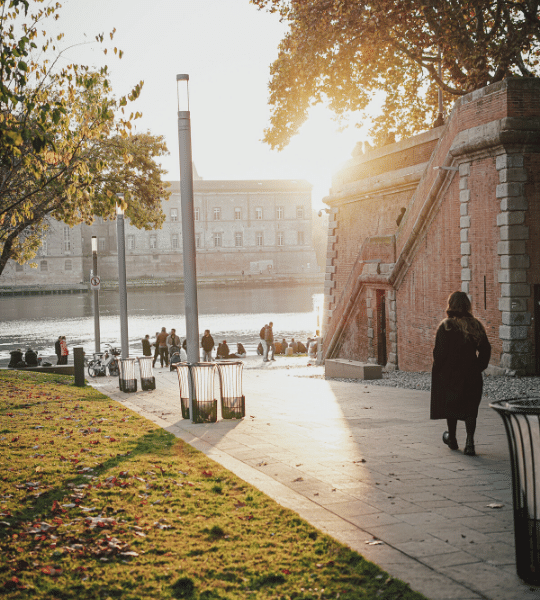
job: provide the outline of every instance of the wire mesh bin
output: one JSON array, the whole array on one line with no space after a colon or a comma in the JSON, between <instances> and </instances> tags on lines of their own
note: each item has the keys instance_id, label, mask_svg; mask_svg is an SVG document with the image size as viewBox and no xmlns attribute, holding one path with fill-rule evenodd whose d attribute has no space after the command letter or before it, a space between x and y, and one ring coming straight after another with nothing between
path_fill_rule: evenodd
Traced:
<instances>
[{"instance_id":1,"label":"wire mesh bin","mask_svg":"<svg viewBox=\"0 0 540 600\"><path fill-rule=\"evenodd\" d=\"M222 414L223 419L239 419L245 417L245 398L242 392L242 376L244 363L240 361L221 361L217 366L219 376Z\"/></svg>"},{"instance_id":2,"label":"wire mesh bin","mask_svg":"<svg viewBox=\"0 0 540 600\"><path fill-rule=\"evenodd\" d=\"M128 393L137 392L137 379L135 375L135 358L127 358L125 359L119 359L119 386L121 391Z\"/></svg>"},{"instance_id":3,"label":"wire mesh bin","mask_svg":"<svg viewBox=\"0 0 540 600\"><path fill-rule=\"evenodd\" d=\"M177 375L178 375L182 417L184 419L190 419L189 408L189 367L187 363L178 363L176 366Z\"/></svg>"},{"instance_id":4,"label":"wire mesh bin","mask_svg":"<svg viewBox=\"0 0 540 600\"><path fill-rule=\"evenodd\" d=\"M139 367L141 383L141 389L146 391L156 389L155 378L153 374L153 369L152 367L153 359L150 355L150 357L137 357Z\"/></svg>"},{"instance_id":5,"label":"wire mesh bin","mask_svg":"<svg viewBox=\"0 0 540 600\"><path fill-rule=\"evenodd\" d=\"M490 407L497 411L502 418L505 426L508 441L512 471L512 478L516 564L518 576L529 584L540 585L540 398L529 398L527 399L504 400L491 403Z\"/></svg>"},{"instance_id":6,"label":"wire mesh bin","mask_svg":"<svg viewBox=\"0 0 540 600\"><path fill-rule=\"evenodd\" d=\"M181 363L177 366L177 370L179 381L181 405L183 418L189 418L189 395L190 385L193 392L193 416L192 421L195 423L208 423L217 421L217 400L215 397L215 390L214 381L216 373L216 366L212 363Z\"/></svg>"}]
</instances>

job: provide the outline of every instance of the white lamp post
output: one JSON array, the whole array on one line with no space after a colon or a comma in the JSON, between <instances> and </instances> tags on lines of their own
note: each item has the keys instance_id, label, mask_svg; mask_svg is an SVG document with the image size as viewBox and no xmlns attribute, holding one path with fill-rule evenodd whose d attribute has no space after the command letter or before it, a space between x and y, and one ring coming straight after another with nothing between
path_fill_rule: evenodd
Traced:
<instances>
[{"instance_id":1,"label":"white lamp post","mask_svg":"<svg viewBox=\"0 0 540 600\"><path fill-rule=\"evenodd\" d=\"M118 194L119 202L116 207L117 235L118 261L119 289L120 320L121 336L121 358L126 360L129 356L128 328L127 315L127 295L126 274L125 251L124 211L123 204L124 198L124 194Z\"/></svg>"},{"instance_id":2,"label":"white lamp post","mask_svg":"<svg viewBox=\"0 0 540 600\"><path fill-rule=\"evenodd\" d=\"M189 80L189 75L179 73L176 77L177 85L180 176L183 253L184 287L187 349L187 356L188 362L193 363L199 362L200 357L199 344L198 315L196 268L196 249L194 219L193 182L191 135L188 86Z\"/></svg>"},{"instance_id":3,"label":"white lamp post","mask_svg":"<svg viewBox=\"0 0 540 600\"><path fill-rule=\"evenodd\" d=\"M95 352L100 353L100 333L99 310L99 290L94 286L93 297L94 327L95 345ZM97 256L98 244L96 236L92 236L92 249L93 267L91 277L97 277L98 273L97 268Z\"/></svg>"}]
</instances>

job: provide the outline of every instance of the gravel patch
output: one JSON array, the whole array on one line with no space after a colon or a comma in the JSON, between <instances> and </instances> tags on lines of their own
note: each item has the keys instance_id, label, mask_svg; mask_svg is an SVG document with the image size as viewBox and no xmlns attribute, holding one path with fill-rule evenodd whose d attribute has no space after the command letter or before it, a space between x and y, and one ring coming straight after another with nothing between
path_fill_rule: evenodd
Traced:
<instances>
[{"instance_id":1,"label":"gravel patch","mask_svg":"<svg viewBox=\"0 0 540 600\"><path fill-rule=\"evenodd\" d=\"M535 376L531 377L484 376L484 396L492 401L528 397L540 397L540 377ZM431 372L414 372L392 371L383 374L383 379L373 380L339 379L341 381L353 382L362 384L430 391L431 387Z\"/></svg>"}]
</instances>

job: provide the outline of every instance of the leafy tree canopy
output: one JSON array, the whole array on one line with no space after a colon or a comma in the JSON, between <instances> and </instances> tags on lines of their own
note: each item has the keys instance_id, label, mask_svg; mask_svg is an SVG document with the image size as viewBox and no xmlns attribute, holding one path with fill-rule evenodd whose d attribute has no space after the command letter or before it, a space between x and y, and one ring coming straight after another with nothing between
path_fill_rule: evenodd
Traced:
<instances>
[{"instance_id":1,"label":"leafy tree canopy","mask_svg":"<svg viewBox=\"0 0 540 600\"><path fill-rule=\"evenodd\" d=\"M264 139L272 148L283 149L308 116L310 106L325 101L339 117L356 110L365 118L368 105L376 93L384 92L382 111L372 123L371 134L377 143L383 142L389 133L403 138L428 128L437 116L437 91L443 89L445 105L449 105L456 97L513 75L529 77L539 75L538 63L540 34L539 0L372 0L368 2L357 0L250 0L257 6L278 13L290 29L280 44L278 57L271 67L270 97L271 119ZM441 75L437 72L440 60Z\"/></svg>"},{"instance_id":2,"label":"leafy tree canopy","mask_svg":"<svg viewBox=\"0 0 540 600\"><path fill-rule=\"evenodd\" d=\"M44 19L57 17L58 5L49 5L31 16L28 12L30 0L0 0L2 37L0 45L0 275L9 259L23 262L36 255L49 217L60 220L69 225L92 222L95 214L110 219L114 214L118 193L124 193L126 214L137 227L151 229L160 227L164 219L160 200L170 195L163 189L161 177L165 173L154 160L168 152L163 137L149 134L132 134L132 123L140 114L127 111L128 104L139 96L143 83L137 84L127 96L117 99L112 94L107 67L95 70L83 65L71 64L57 69L59 53L52 38L37 49L37 27ZM96 41L103 44L104 36L98 35Z\"/></svg>"}]
</instances>

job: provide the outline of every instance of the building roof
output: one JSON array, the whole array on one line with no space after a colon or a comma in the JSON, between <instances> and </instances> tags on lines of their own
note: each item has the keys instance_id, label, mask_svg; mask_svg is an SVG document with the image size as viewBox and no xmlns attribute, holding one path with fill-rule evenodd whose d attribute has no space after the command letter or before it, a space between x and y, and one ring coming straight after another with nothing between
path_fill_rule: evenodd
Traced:
<instances>
[{"instance_id":1,"label":"building roof","mask_svg":"<svg viewBox=\"0 0 540 600\"><path fill-rule=\"evenodd\" d=\"M291 179L280 180L194 180L193 185L194 192L254 192L267 191L310 192L313 186L305 180L289 180ZM169 181L164 183L170 185L170 190L173 194L180 192L180 181Z\"/></svg>"}]
</instances>

